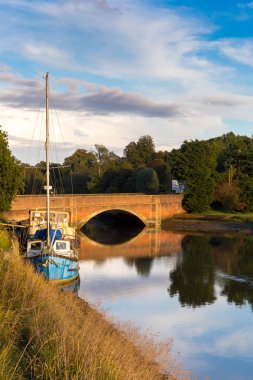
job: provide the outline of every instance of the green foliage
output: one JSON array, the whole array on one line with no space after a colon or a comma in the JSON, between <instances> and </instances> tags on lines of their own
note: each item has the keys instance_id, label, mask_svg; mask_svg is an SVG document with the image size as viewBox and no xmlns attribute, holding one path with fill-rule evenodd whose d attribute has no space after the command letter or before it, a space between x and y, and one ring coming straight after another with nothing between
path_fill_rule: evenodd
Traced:
<instances>
[{"instance_id":1,"label":"green foliage","mask_svg":"<svg viewBox=\"0 0 253 380\"><path fill-rule=\"evenodd\" d=\"M11 153L8 143L8 137L7 133L0 129L0 189L0 211L5 211L9 209L12 201L17 193L23 191L23 168L21 165Z\"/></svg>"},{"instance_id":2,"label":"green foliage","mask_svg":"<svg viewBox=\"0 0 253 380\"><path fill-rule=\"evenodd\" d=\"M148 135L140 137L137 142L132 141L125 147L123 157L120 157L107 149L104 145L96 144L94 153L80 148L70 156L65 158L63 168L52 169L60 164L51 164L50 176L54 191L58 193L128 193L141 192L150 194L155 193L172 193L171 183L173 178L185 185L185 191L183 203L186 210L190 212L203 212L216 202L226 209L248 212L253 210L253 139L246 136L237 136L233 132L205 141L185 141L179 149L175 149L171 152L163 151L156 152L153 138ZM25 184L24 189L26 194L42 192L45 176L45 163L41 162L36 165L36 169L27 165L25 172Z\"/></svg>"},{"instance_id":3,"label":"green foliage","mask_svg":"<svg viewBox=\"0 0 253 380\"><path fill-rule=\"evenodd\" d=\"M219 173L220 178L224 178L224 174L228 184L237 186L239 190L239 208L243 209L246 211L252 211L253 209L253 168L252 162L253 158L253 142L252 138L245 136L237 136L231 132L215 139L221 146L218 158L217 172ZM237 204L234 209L238 208Z\"/></svg>"},{"instance_id":4,"label":"green foliage","mask_svg":"<svg viewBox=\"0 0 253 380\"><path fill-rule=\"evenodd\" d=\"M152 137L148 135L140 137L137 143L133 142L131 142L125 147L124 151L124 155L129 162L136 168L142 168L140 167L150 166L154 157L155 153L155 146Z\"/></svg>"},{"instance_id":5,"label":"green foliage","mask_svg":"<svg viewBox=\"0 0 253 380\"><path fill-rule=\"evenodd\" d=\"M89 191L98 175L99 169L99 165L95 154L84 149L78 149L69 157L64 160L64 165L69 166L64 170L62 178L62 182L65 193L72 193L72 185L73 187L73 193L86 193Z\"/></svg>"},{"instance_id":6,"label":"green foliage","mask_svg":"<svg viewBox=\"0 0 253 380\"><path fill-rule=\"evenodd\" d=\"M241 206L239 201L240 191L238 187L234 184L231 184L222 182L217 185L215 195L215 200L219 202L224 210L231 211L239 208L242 207L242 203L241 202Z\"/></svg>"},{"instance_id":7,"label":"green foliage","mask_svg":"<svg viewBox=\"0 0 253 380\"><path fill-rule=\"evenodd\" d=\"M154 169L150 168L143 168L145 169L140 169L136 174L136 191L142 193L150 194L154 194L158 192L159 186L159 180L157 175Z\"/></svg>"},{"instance_id":8,"label":"green foliage","mask_svg":"<svg viewBox=\"0 0 253 380\"><path fill-rule=\"evenodd\" d=\"M105 171L111 170L109 169L114 169L118 162L119 158L115 153L111 152L103 145L94 144L97 151L95 154L98 164L98 173L100 177Z\"/></svg>"},{"instance_id":9,"label":"green foliage","mask_svg":"<svg viewBox=\"0 0 253 380\"><path fill-rule=\"evenodd\" d=\"M184 183L186 188L183 203L185 209L190 212L201 212L208 208L214 199L215 187L216 166L217 160L217 145L204 141L200 141L196 140L194 141L185 141L179 150L173 150L170 155L169 160L172 170L172 172L176 178Z\"/></svg>"},{"instance_id":10,"label":"green foliage","mask_svg":"<svg viewBox=\"0 0 253 380\"><path fill-rule=\"evenodd\" d=\"M156 153L155 152L154 158L150 166L151 167L156 171L159 180L160 186L159 192L163 193L168 193L172 192L172 176L170 167L168 163L168 156L169 156L168 152L164 152L160 151Z\"/></svg>"}]
</instances>

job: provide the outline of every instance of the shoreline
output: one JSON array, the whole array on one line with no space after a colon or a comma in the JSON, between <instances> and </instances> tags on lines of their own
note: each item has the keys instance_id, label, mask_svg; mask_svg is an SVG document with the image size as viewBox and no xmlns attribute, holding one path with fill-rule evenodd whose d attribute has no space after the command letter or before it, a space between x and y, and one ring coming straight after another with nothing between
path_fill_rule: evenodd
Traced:
<instances>
[{"instance_id":1,"label":"shoreline","mask_svg":"<svg viewBox=\"0 0 253 380\"><path fill-rule=\"evenodd\" d=\"M162 229L167 231L188 232L218 233L238 233L242 234L249 235L253 234L253 223L249 222L239 221L234 221L230 219L220 218L207 216L192 216L190 214L178 217L176 215L172 218L164 219L162 222Z\"/></svg>"},{"instance_id":2,"label":"shoreline","mask_svg":"<svg viewBox=\"0 0 253 380\"><path fill-rule=\"evenodd\" d=\"M3 378L23 379L32 373L34 377L38 375L44 378L59 378L94 379L122 380L126 379L139 380L165 380L190 379L189 373L183 369L171 352L171 346L165 343L164 352L160 351L162 342L157 342L150 336L143 335L134 326L113 321L86 301L68 292L61 292L58 286L49 283L36 273L31 265L24 263L18 251L18 242L12 240L10 249L1 251L0 259L0 310L7 310L2 315L0 326L0 333L5 327L5 335L0 337L0 358L5 357L5 361L2 370ZM158 361L163 357L166 361L166 366ZM170 375L166 374L165 368L169 368Z\"/></svg>"}]
</instances>

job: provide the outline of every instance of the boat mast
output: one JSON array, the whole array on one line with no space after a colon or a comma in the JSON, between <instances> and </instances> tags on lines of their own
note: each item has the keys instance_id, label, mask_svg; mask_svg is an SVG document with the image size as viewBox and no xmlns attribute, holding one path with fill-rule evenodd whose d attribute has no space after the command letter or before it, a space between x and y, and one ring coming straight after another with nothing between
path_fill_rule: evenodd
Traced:
<instances>
[{"instance_id":1,"label":"boat mast","mask_svg":"<svg viewBox=\"0 0 253 380\"><path fill-rule=\"evenodd\" d=\"M48 76L48 72L47 72L45 77L46 83L46 141L45 145L46 153L46 204L47 224L47 248L51 247L50 246L50 191L51 185L50 187L49 166L49 95Z\"/></svg>"}]
</instances>

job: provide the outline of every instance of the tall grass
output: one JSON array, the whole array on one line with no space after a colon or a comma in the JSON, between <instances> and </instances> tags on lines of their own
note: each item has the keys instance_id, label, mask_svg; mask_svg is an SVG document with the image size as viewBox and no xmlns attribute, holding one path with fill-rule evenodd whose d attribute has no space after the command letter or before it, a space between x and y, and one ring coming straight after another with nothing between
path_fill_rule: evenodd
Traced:
<instances>
[{"instance_id":1,"label":"tall grass","mask_svg":"<svg viewBox=\"0 0 253 380\"><path fill-rule=\"evenodd\" d=\"M189 379L188 373L184 373L171 356L171 347L169 342L164 345L156 344L149 336L143 337L134 329L130 326L121 326L121 332L102 315L83 301L71 294L61 292L53 285L46 283L44 279L35 273L30 265L24 263L19 255L12 253L0 253L0 380L13 379L45 379L118 380ZM165 353L166 359L165 366L156 363ZM168 375L164 375L164 367L169 371Z\"/></svg>"},{"instance_id":2,"label":"tall grass","mask_svg":"<svg viewBox=\"0 0 253 380\"><path fill-rule=\"evenodd\" d=\"M9 232L4 229L0 229L0 253L3 250L5 250L11 247L11 238Z\"/></svg>"}]
</instances>

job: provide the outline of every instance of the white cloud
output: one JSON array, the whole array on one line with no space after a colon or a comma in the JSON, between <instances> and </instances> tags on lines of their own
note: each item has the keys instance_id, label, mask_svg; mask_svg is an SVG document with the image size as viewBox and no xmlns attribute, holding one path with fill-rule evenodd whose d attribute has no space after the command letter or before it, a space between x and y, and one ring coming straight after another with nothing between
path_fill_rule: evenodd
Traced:
<instances>
[{"instance_id":1,"label":"white cloud","mask_svg":"<svg viewBox=\"0 0 253 380\"><path fill-rule=\"evenodd\" d=\"M70 54L69 54L62 49L60 49L49 44L32 42L24 43L22 47L22 53L27 59L36 61L63 69L63 68L75 70L81 70L81 66L74 62Z\"/></svg>"},{"instance_id":2,"label":"white cloud","mask_svg":"<svg viewBox=\"0 0 253 380\"><path fill-rule=\"evenodd\" d=\"M226 132L225 117L252 121L252 104L251 91L247 83L242 86L238 79L237 65L242 63L252 67L253 58L253 42L249 40L225 39L213 42L212 37L213 26L196 17L190 16L186 10L164 9L141 5L136 1L104 1L100 0L74 1L31 2L26 0L0 0L2 7L0 32L9 37L0 40L0 55L15 58L15 66L20 65L16 73L2 65L0 72L0 100L2 107L1 123L17 137L22 137L21 127L32 132L32 121L37 116L32 110L39 107L43 85L41 83L42 70L52 71L52 86L56 108L61 110L59 114L64 133L73 146L90 146L100 142L119 152L131 141L145 134L152 135L157 146L169 149L179 146L184 139L207 138ZM220 63L212 56L218 52L232 60Z\"/></svg>"},{"instance_id":3,"label":"white cloud","mask_svg":"<svg viewBox=\"0 0 253 380\"><path fill-rule=\"evenodd\" d=\"M253 40L251 39L239 39L231 38L229 39L221 40L213 44L222 52L222 53L233 60L250 67L253 67Z\"/></svg>"}]
</instances>

